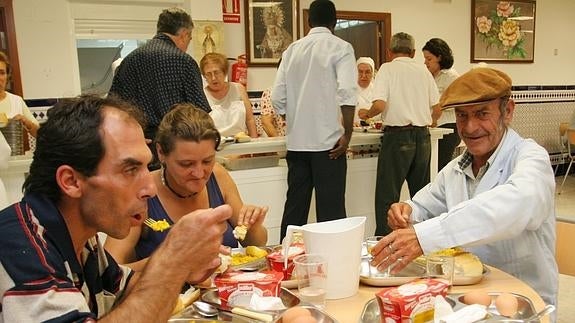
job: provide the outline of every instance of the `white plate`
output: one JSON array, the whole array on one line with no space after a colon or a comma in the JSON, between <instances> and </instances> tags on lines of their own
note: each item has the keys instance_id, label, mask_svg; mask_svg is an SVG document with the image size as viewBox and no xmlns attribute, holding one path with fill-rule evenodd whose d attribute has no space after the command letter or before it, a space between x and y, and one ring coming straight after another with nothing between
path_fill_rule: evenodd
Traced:
<instances>
[{"instance_id":1,"label":"white plate","mask_svg":"<svg viewBox=\"0 0 575 323\"><path fill-rule=\"evenodd\" d=\"M356 132L367 132L367 127L353 127L353 131Z\"/></svg>"},{"instance_id":2,"label":"white plate","mask_svg":"<svg viewBox=\"0 0 575 323\"><path fill-rule=\"evenodd\" d=\"M380 133L382 132L381 129L373 128L368 128L367 131L369 133Z\"/></svg>"},{"instance_id":3,"label":"white plate","mask_svg":"<svg viewBox=\"0 0 575 323\"><path fill-rule=\"evenodd\" d=\"M369 260L365 257L362 261L360 273L360 282L367 285L376 286L398 286L409 282L418 278L425 277L426 271L424 267L414 262L412 262L405 267L402 271L397 274L388 277L378 276L370 276L369 267ZM489 269L484 266L483 275L477 276L454 276L453 283L456 286L472 285L477 283L482 280L485 275L489 273Z\"/></svg>"}]
</instances>

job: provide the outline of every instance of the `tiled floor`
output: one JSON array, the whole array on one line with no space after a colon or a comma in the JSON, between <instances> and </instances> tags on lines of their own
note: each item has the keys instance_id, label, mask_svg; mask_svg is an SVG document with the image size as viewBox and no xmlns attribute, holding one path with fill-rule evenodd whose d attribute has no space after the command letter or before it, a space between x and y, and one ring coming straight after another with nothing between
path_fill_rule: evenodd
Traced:
<instances>
[{"instance_id":1,"label":"tiled floor","mask_svg":"<svg viewBox=\"0 0 575 323\"><path fill-rule=\"evenodd\" d=\"M559 323L571 323L575 321L575 276L564 275L560 275L559 282L559 289L557 321ZM556 209L558 217L569 218L575 221L575 174L571 174L567 178L561 194L556 194ZM562 176L556 178L558 192L563 178Z\"/></svg>"}]
</instances>

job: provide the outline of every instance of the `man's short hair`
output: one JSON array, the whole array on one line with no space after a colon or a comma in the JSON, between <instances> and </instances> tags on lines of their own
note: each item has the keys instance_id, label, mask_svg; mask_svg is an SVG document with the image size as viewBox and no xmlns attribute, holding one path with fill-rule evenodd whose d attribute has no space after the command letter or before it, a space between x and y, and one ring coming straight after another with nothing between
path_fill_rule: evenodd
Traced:
<instances>
[{"instance_id":1,"label":"man's short hair","mask_svg":"<svg viewBox=\"0 0 575 323\"><path fill-rule=\"evenodd\" d=\"M167 33L173 35L177 35L181 28L187 29L191 29L194 27L191 16L184 10L180 8L175 7L173 8L164 9L159 16L157 23L157 33Z\"/></svg>"},{"instance_id":2,"label":"man's short hair","mask_svg":"<svg viewBox=\"0 0 575 323\"><path fill-rule=\"evenodd\" d=\"M104 119L103 111L105 107L115 108L125 112L128 116L136 121L144 128L144 121L142 112L131 104L113 97L102 98L95 96L81 96L62 100L47 111L47 121L40 126L36 140L36 147L28 176L25 181L24 186L25 193L38 193L44 195L55 203L59 202L61 198L61 192L56 180L56 170L63 165L69 165L84 176L89 177L95 174L98 166L104 155L105 149L101 136L100 129Z\"/></svg>"},{"instance_id":3,"label":"man's short hair","mask_svg":"<svg viewBox=\"0 0 575 323\"><path fill-rule=\"evenodd\" d=\"M414 38L409 34L402 32L400 32L393 35L391 41L390 45L390 49L392 53L400 53L407 54L411 55L413 53L415 46Z\"/></svg>"},{"instance_id":4,"label":"man's short hair","mask_svg":"<svg viewBox=\"0 0 575 323\"><path fill-rule=\"evenodd\" d=\"M322 27L333 28L337 21L336 14L336 10L335 6L332 1L328 0L315 0L310 4L309 15L309 19L308 19L310 27Z\"/></svg>"}]
</instances>

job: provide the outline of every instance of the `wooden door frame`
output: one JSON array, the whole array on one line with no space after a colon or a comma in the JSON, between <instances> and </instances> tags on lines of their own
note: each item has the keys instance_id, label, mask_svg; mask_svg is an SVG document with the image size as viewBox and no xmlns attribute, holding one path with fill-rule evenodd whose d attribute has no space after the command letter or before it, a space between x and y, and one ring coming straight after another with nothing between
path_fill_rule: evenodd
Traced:
<instances>
[{"instance_id":1,"label":"wooden door frame","mask_svg":"<svg viewBox=\"0 0 575 323\"><path fill-rule=\"evenodd\" d=\"M0 10L3 10L5 18L6 35L6 39L8 46L8 55L10 62L10 70L11 68L10 76L12 80L12 87L11 91L15 94L23 97L23 93L22 82L19 64L19 58L18 54L16 36L14 15L13 6L13 0L0 0Z\"/></svg>"},{"instance_id":2,"label":"wooden door frame","mask_svg":"<svg viewBox=\"0 0 575 323\"><path fill-rule=\"evenodd\" d=\"M378 24L379 40L380 40L377 45L377 49L379 57L373 57L377 68L383 63L388 61L386 50L389 48L391 36L391 13L381 12L371 12L349 11L341 11L337 10L336 15L337 19L354 20L360 20L373 21ZM309 14L309 9L303 9L302 15L303 31L304 31L303 35L306 36L310 29L308 22Z\"/></svg>"}]
</instances>

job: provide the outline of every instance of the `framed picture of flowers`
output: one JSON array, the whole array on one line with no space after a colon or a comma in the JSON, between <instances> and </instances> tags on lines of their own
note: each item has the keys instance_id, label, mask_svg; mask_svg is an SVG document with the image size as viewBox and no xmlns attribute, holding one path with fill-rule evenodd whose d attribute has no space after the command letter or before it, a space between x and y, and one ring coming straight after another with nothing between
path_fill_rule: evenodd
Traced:
<instances>
[{"instance_id":1,"label":"framed picture of flowers","mask_svg":"<svg viewBox=\"0 0 575 323\"><path fill-rule=\"evenodd\" d=\"M529 63L534 62L535 17L536 7L536 0L497 1L493 0L472 0L471 53L471 62Z\"/></svg>"}]
</instances>

